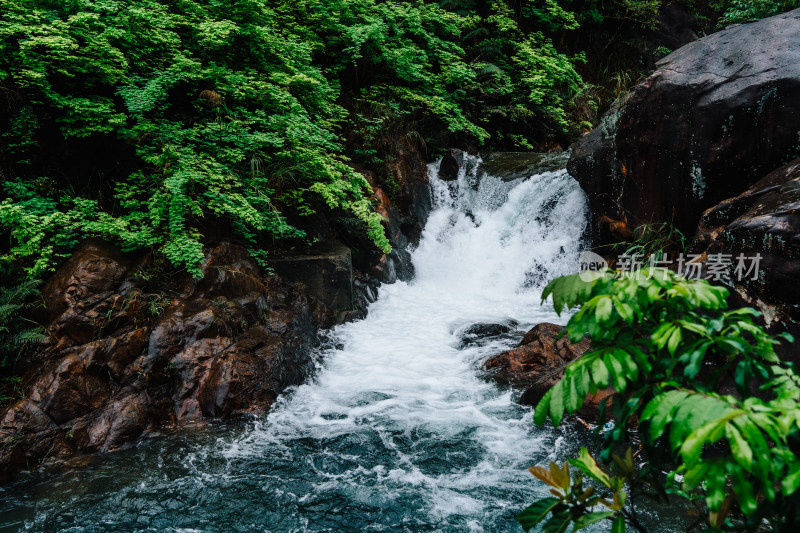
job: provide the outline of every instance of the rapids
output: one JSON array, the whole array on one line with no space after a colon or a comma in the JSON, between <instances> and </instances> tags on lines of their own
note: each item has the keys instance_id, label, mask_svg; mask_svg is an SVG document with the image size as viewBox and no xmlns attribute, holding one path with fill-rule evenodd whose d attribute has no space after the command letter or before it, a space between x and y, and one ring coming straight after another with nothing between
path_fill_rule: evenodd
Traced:
<instances>
[{"instance_id":1,"label":"rapids","mask_svg":"<svg viewBox=\"0 0 800 533\"><path fill-rule=\"evenodd\" d=\"M549 279L575 271L588 215L585 195L565 170L544 172L510 182L484 174L477 158L468 156L456 182L439 181L437 163L428 166L434 207L412 257L416 274L413 281L384 285L365 319L335 327L320 354L320 370L312 381L282 396L266 418L245 424L220 425L149 441L83 468L38 476L0 492L0 531L74 532L131 531L209 532L396 531L521 531L513 516L547 490L527 472L527 466L563 457L564 433L533 426L531 409L515 404L512 391L503 390L481 376L480 366L487 358L515 344L532 325L545 321L563 323L550 306L540 304L541 289ZM511 325L511 332L464 346L460 334L476 323Z\"/></svg>"}]
</instances>

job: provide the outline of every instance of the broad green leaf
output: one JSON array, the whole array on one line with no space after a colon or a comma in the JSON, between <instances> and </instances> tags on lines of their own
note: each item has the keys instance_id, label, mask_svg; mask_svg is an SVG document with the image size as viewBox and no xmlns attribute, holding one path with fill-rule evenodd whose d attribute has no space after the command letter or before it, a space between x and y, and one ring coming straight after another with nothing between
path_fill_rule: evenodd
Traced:
<instances>
[{"instance_id":1,"label":"broad green leaf","mask_svg":"<svg viewBox=\"0 0 800 533\"><path fill-rule=\"evenodd\" d=\"M560 502L557 498L549 497L534 503L522 511L516 518L526 532L538 525Z\"/></svg>"},{"instance_id":2,"label":"broad green leaf","mask_svg":"<svg viewBox=\"0 0 800 533\"><path fill-rule=\"evenodd\" d=\"M586 395L586 390L580 387L579 378L578 376L572 376L568 379L563 379L565 395L565 407L568 413L575 413L581 406Z\"/></svg>"},{"instance_id":3,"label":"broad green leaf","mask_svg":"<svg viewBox=\"0 0 800 533\"><path fill-rule=\"evenodd\" d=\"M534 423L537 425L543 425L546 420L550 410L550 404L553 392L553 387L545 393L545 394L536 406L534 410Z\"/></svg>"},{"instance_id":4,"label":"broad green leaf","mask_svg":"<svg viewBox=\"0 0 800 533\"><path fill-rule=\"evenodd\" d=\"M735 460L746 470L750 470L753 462L753 454L752 450L735 425L729 424L725 427L725 434L729 442ZM713 437L708 440L712 441Z\"/></svg>"},{"instance_id":5,"label":"broad green leaf","mask_svg":"<svg viewBox=\"0 0 800 533\"><path fill-rule=\"evenodd\" d=\"M674 355L682 339L682 331L680 327L675 327L670 336L667 343L667 347L670 354Z\"/></svg>"},{"instance_id":6,"label":"broad green leaf","mask_svg":"<svg viewBox=\"0 0 800 533\"><path fill-rule=\"evenodd\" d=\"M717 463L713 463L708 465L705 471L707 477L705 480L706 498L706 502L710 510L715 512L720 510L725 498L728 477L723 464Z\"/></svg>"},{"instance_id":7,"label":"broad green leaf","mask_svg":"<svg viewBox=\"0 0 800 533\"><path fill-rule=\"evenodd\" d=\"M682 320L678 322L682 328L702 336L704 336L707 334L706 329L702 325Z\"/></svg>"},{"instance_id":8,"label":"broad green leaf","mask_svg":"<svg viewBox=\"0 0 800 533\"><path fill-rule=\"evenodd\" d=\"M683 489L687 492L692 490L698 486L707 478L707 473L710 465L702 462L687 468L683 481Z\"/></svg>"},{"instance_id":9,"label":"broad green leaf","mask_svg":"<svg viewBox=\"0 0 800 533\"><path fill-rule=\"evenodd\" d=\"M542 533L564 533L567 529L572 521L572 516L566 509L565 511L553 514L551 519L544 524L542 528Z\"/></svg>"},{"instance_id":10,"label":"broad green leaf","mask_svg":"<svg viewBox=\"0 0 800 533\"><path fill-rule=\"evenodd\" d=\"M612 301L610 297L606 296L600 299L597 304L595 314L598 321L603 322L608 322L611 317L613 309Z\"/></svg>"},{"instance_id":11,"label":"broad green leaf","mask_svg":"<svg viewBox=\"0 0 800 533\"><path fill-rule=\"evenodd\" d=\"M627 384L625 372L621 363L615 356L614 351L605 353L604 360L609 373L611 385L618 391L624 391Z\"/></svg>"},{"instance_id":12,"label":"broad green leaf","mask_svg":"<svg viewBox=\"0 0 800 533\"><path fill-rule=\"evenodd\" d=\"M684 391L669 391L669 392L658 395L647 405L642 414L642 420L649 420L650 428L650 437L654 440L662 435L666 427L672 421L672 415L682 401L688 397L688 393Z\"/></svg>"},{"instance_id":13,"label":"broad green leaf","mask_svg":"<svg viewBox=\"0 0 800 533\"><path fill-rule=\"evenodd\" d=\"M576 459L570 459L569 463L591 478L607 487L611 487L611 480L609 476L601 470L594 459L589 453L587 448L582 447L579 452L579 457Z\"/></svg>"},{"instance_id":14,"label":"broad green leaf","mask_svg":"<svg viewBox=\"0 0 800 533\"><path fill-rule=\"evenodd\" d=\"M618 313L623 320L630 325L634 323L635 317L634 309L632 305L624 301L615 298L614 304L616 308Z\"/></svg>"},{"instance_id":15,"label":"broad green leaf","mask_svg":"<svg viewBox=\"0 0 800 533\"><path fill-rule=\"evenodd\" d=\"M613 512L608 511L604 512L594 512L583 515L577 518L574 522L574 527L573 531L578 531L598 522L611 518L616 514Z\"/></svg>"},{"instance_id":16,"label":"broad green leaf","mask_svg":"<svg viewBox=\"0 0 800 533\"><path fill-rule=\"evenodd\" d=\"M609 376L607 368L601 357L597 356L592 362L591 369L592 378L597 387L602 389L608 387L609 383Z\"/></svg>"},{"instance_id":17,"label":"broad green leaf","mask_svg":"<svg viewBox=\"0 0 800 533\"><path fill-rule=\"evenodd\" d=\"M788 496L794 493L800 486L800 462L794 462L791 466L788 475L781 481L781 489L784 496Z\"/></svg>"},{"instance_id":18,"label":"broad green leaf","mask_svg":"<svg viewBox=\"0 0 800 533\"><path fill-rule=\"evenodd\" d=\"M552 394L550 398L549 412L551 420L554 426L558 426L563 418L564 410L564 384L562 380L549 390Z\"/></svg>"},{"instance_id":19,"label":"broad green leaf","mask_svg":"<svg viewBox=\"0 0 800 533\"><path fill-rule=\"evenodd\" d=\"M732 487L738 498L739 505L745 515L751 515L757 510L757 501L753 491L753 482L748 476L746 472L740 468L736 467L730 469L732 481ZM717 510L722 506L714 506L712 510ZM712 509L710 501L709 508Z\"/></svg>"}]
</instances>

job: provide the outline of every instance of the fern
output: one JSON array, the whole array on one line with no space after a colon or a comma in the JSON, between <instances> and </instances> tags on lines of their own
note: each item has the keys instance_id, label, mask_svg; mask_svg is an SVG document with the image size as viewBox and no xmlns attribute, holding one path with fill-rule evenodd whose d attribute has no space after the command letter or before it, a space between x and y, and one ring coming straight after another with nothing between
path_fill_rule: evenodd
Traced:
<instances>
[{"instance_id":1,"label":"fern","mask_svg":"<svg viewBox=\"0 0 800 533\"><path fill-rule=\"evenodd\" d=\"M38 280L27 280L13 286L0 288L0 367L7 366L11 359L15 360L35 345L44 342L47 338L44 328L25 318L23 313L41 305L38 286L42 283Z\"/></svg>"}]
</instances>

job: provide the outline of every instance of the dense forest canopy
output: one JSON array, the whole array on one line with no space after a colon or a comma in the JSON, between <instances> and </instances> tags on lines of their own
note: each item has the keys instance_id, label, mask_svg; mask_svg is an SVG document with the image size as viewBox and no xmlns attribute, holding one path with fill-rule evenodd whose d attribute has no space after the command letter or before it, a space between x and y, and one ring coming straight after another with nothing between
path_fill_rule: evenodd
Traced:
<instances>
[{"instance_id":1,"label":"dense forest canopy","mask_svg":"<svg viewBox=\"0 0 800 533\"><path fill-rule=\"evenodd\" d=\"M288 223L285 213L300 215L322 209L350 213L379 248L388 250L379 215L373 212L368 182L348 164L348 160L378 165L386 158L386 132L418 136L433 150L455 142L483 148L536 149L548 138L564 142L592 124L602 95L588 91L578 72L597 50L579 50L595 33L615 46L637 46L629 37L654 26L662 0L444 0L440 2L360 0L244 0L232 2L167 0L87 1L3 0L0 4L0 100L0 165L4 187L0 221L9 238L2 257L4 267L34 278L51 270L82 237L97 236L117 243L127 250L150 248L167 257L172 264L197 272L204 237L223 227L231 228L261 259L273 238L304 238L302 223ZM791 8L797 2L687 1L687 5L727 23ZM621 30L629 38L614 42Z\"/></svg>"},{"instance_id":2,"label":"dense forest canopy","mask_svg":"<svg viewBox=\"0 0 800 533\"><path fill-rule=\"evenodd\" d=\"M83 236L94 235L119 243L127 250L155 247L174 264L196 271L201 260L202 236L221 222L233 228L258 254L265 237L303 237L302 229L289 225L281 213L286 207L302 213L320 205L348 211L361 220L377 246L388 249L379 216L372 211L367 181L347 165L341 144L347 134L362 139L352 156L368 158L376 153L375 138L389 121L401 121L425 132L449 131L479 141L509 138L524 146L537 127L567 129L565 102L581 83L569 57L559 53L541 32L522 33L503 2L492 2L483 18L474 11L448 11L435 4L373 1L237 2L192 2L148 0L134 2L3 2L1 75L4 101L2 148L5 201L0 209L1 224L12 234L12 247L3 259L22 263L29 277L45 273Z\"/></svg>"}]
</instances>

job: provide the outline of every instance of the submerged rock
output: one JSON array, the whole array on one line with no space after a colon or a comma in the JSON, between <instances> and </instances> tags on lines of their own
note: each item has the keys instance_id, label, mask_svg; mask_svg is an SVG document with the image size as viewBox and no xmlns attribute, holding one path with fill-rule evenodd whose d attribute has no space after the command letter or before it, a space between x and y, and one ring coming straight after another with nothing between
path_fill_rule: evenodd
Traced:
<instances>
[{"instance_id":1,"label":"submerged rock","mask_svg":"<svg viewBox=\"0 0 800 533\"><path fill-rule=\"evenodd\" d=\"M276 277L265 277L244 248L226 242L206 249L202 278L179 276L165 294L147 291L147 258L126 256L108 245L89 243L81 247L47 284L42 294L48 306L42 319L52 340L34 356L24 378L25 397L0 412L0 478L21 469L37 467L44 459L65 458L78 453L115 451L149 431L242 414L264 412L287 386L300 384L315 368L313 349L318 343L317 329L331 326L333 315L326 306Z\"/></svg>"},{"instance_id":2,"label":"submerged rock","mask_svg":"<svg viewBox=\"0 0 800 533\"><path fill-rule=\"evenodd\" d=\"M479 323L470 325L456 332L459 339L459 348L461 349L472 346L478 346L483 345L491 341L511 334L516 330L517 324L514 320L503 323Z\"/></svg>"},{"instance_id":3,"label":"submerged rock","mask_svg":"<svg viewBox=\"0 0 800 533\"><path fill-rule=\"evenodd\" d=\"M536 405L550 388L556 384L563 376L566 368L569 364L583 356L590 346L590 341L587 337L578 343L572 344L566 335L561 336L565 327L550 323L543 323L532 328L525 336L518 347L500 354L488 360L484 367L491 372L491 378L501 384L524 390L519 401L525 405ZM608 389L588 396L580 412L583 417L597 418L600 401L614 393Z\"/></svg>"},{"instance_id":4,"label":"submerged rock","mask_svg":"<svg viewBox=\"0 0 800 533\"><path fill-rule=\"evenodd\" d=\"M600 220L628 223L630 229L645 223L670 221L687 236L693 234L700 216L704 210L738 194L770 171L800 155L800 38L800 9L750 24L737 25L686 45L659 62L656 72L613 107L604 118L601 125L574 146L568 169L587 193L594 213L597 232L607 242L612 240Z\"/></svg>"}]
</instances>

